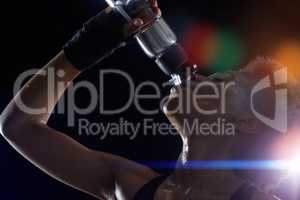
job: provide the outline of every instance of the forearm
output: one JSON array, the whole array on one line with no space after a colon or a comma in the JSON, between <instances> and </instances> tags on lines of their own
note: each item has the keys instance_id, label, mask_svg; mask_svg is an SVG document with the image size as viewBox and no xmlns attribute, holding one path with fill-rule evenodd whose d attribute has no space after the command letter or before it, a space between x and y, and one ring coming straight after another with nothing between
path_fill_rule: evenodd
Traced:
<instances>
[{"instance_id":1,"label":"forearm","mask_svg":"<svg viewBox=\"0 0 300 200\"><path fill-rule=\"evenodd\" d=\"M9 133L14 127L18 128L17 124L25 123L28 121L33 121L46 124L56 104L64 92L80 72L71 65L65 57L64 52L61 52L44 67L29 81L23 87L9 104L2 114L1 117L1 125L2 133L5 134ZM34 109L39 109L39 113L32 113L25 109L27 108ZM61 75L63 74L64 76L58 76L57 72ZM10 128L10 131L5 130ZM58 87L56 86L60 83Z\"/></svg>"},{"instance_id":2,"label":"forearm","mask_svg":"<svg viewBox=\"0 0 300 200\"><path fill-rule=\"evenodd\" d=\"M111 199L115 196L116 184L122 193L126 196L133 197L139 187L143 185L148 180L158 175L150 170L140 166L137 166L131 162L112 155L100 152L96 152L86 148L66 135L51 128L46 125L52 111L64 92L81 71L85 70L97 63L123 44L123 42L131 36L131 29L133 32L144 22L141 20L135 20L131 23L127 24L123 18L114 12L108 12L107 10L91 18L64 47L64 51L60 53L41 70L29 81L25 85L18 93L10 103L2 114L0 122L0 131L8 142L21 154L32 163L53 177L75 188L88 193L100 199ZM127 170L126 175L120 168L120 166L125 165ZM27 111L31 109L39 109L38 113ZM158 10L156 2L154 6Z\"/></svg>"}]
</instances>

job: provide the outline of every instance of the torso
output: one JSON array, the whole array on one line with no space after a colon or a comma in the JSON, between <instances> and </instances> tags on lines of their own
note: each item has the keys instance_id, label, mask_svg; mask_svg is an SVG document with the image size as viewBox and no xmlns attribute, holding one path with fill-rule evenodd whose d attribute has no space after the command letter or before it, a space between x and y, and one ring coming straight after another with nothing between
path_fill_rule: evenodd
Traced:
<instances>
[{"instance_id":1,"label":"torso","mask_svg":"<svg viewBox=\"0 0 300 200\"><path fill-rule=\"evenodd\" d=\"M173 184L172 176L167 179L161 184L156 192L154 200L223 200L230 199L230 197L225 194L218 194L212 195L205 191L200 189L197 187L189 186L191 187L185 186L186 187L179 185L181 184Z\"/></svg>"},{"instance_id":2,"label":"torso","mask_svg":"<svg viewBox=\"0 0 300 200\"><path fill-rule=\"evenodd\" d=\"M230 200L233 194L219 192L214 192L214 190L218 190L218 188L212 188L211 193L207 191L199 189L200 188L194 187L184 187L180 185L176 184L174 184L174 176L170 176L158 187L154 195L154 199L152 200ZM256 191L252 197L251 200L278 200L278 198L276 198L271 195L267 195L259 191Z\"/></svg>"}]
</instances>

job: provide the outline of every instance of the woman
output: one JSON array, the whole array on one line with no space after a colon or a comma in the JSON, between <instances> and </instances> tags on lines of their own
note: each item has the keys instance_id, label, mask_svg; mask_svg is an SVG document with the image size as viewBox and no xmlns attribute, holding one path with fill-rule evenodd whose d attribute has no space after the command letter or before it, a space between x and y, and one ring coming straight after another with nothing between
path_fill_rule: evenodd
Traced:
<instances>
[{"instance_id":1,"label":"woman","mask_svg":"<svg viewBox=\"0 0 300 200\"><path fill-rule=\"evenodd\" d=\"M75 78L84 70L103 58L118 47L138 28L144 24L143 19L138 18L131 24L126 24L109 7L107 9L86 23L83 29L78 32L66 45L62 51L27 83L9 104L1 116L1 133L14 148L36 166L54 178L70 186L87 193L99 199L144 199L168 199L172 200L193 199L209 200L214 199L246 199L251 196L251 200L270 199L277 199L269 193L279 177L270 174L263 176L258 172L243 171L237 175L234 171L226 170L213 170L189 169L187 162L198 160L219 160L248 158L253 152L241 150L241 143L244 147L245 141L251 140L255 142L263 140L269 141L276 138L274 133L270 134L266 126L250 117L245 119L239 117L249 113L249 108L243 108L244 113L239 112L242 106L247 103L240 98L235 98L247 94L249 85L256 75L256 67L250 66L244 71L221 75L217 75L204 79L200 76L192 76L185 86L172 89L170 97L164 108L166 115L177 129L183 140L183 150L178 162L178 168L172 176L168 177L162 176L148 168L120 157L102 152L96 152L86 148L65 135L47 126L47 122L54 107L64 92ZM227 82L233 80L238 81L238 85L227 90L230 99L227 113L209 115L199 113L195 107L191 107L192 113L183 109L179 112L176 108L187 104L192 104L186 93L188 84L193 91L197 90L197 94L211 95L211 89L205 87L197 88L197 84L206 81L216 84L220 82ZM238 124L238 129L245 130L244 134L230 135L219 137L201 134L186 129L186 124L192 124L194 119L198 119L203 123L211 124L221 116L233 124ZM58 87L52 96L48 96L46 89L48 86L47 73L52 70L56 73L64 72L62 76L56 76L55 82L65 83L63 87ZM47 111L37 114L32 114L22 111L18 105L22 101L27 107L34 108L48 107ZM206 110L219 105L222 101L209 99L211 100L199 100L199 105ZM262 142L263 146L250 144L249 149L260 148L261 152L269 148ZM155 12L161 14L156 1L148 1ZM253 131L252 125L256 126L265 133L255 134L245 134ZM256 185L255 188L245 184L245 179ZM264 65L274 65L274 63L262 61L258 63Z\"/></svg>"}]
</instances>

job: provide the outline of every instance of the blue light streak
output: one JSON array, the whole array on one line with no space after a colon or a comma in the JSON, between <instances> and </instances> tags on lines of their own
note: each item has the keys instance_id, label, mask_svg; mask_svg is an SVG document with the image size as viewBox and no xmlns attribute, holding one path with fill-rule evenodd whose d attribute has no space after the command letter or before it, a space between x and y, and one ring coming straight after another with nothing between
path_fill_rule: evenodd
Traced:
<instances>
[{"instance_id":1,"label":"blue light streak","mask_svg":"<svg viewBox=\"0 0 300 200\"><path fill-rule=\"evenodd\" d=\"M178 166L177 161L161 161L143 162L140 163L144 164L155 169L172 169L176 166L177 169L190 169L197 170L195 169L208 170L234 170L232 169L239 170L285 170L289 169L290 163L291 162L278 160L264 160L256 161L234 160L215 160L213 161L189 161L183 165L179 165Z\"/></svg>"}]
</instances>

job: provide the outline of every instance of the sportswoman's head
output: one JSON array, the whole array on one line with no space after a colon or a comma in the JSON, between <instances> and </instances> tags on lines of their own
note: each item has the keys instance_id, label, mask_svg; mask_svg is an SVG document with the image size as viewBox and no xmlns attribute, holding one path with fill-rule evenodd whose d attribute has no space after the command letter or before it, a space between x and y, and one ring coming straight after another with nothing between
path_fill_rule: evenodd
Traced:
<instances>
[{"instance_id":1,"label":"sportswoman's head","mask_svg":"<svg viewBox=\"0 0 300 200\"><path fill-rule=\"evenodd\" d=\"M197 140L199 146L205 146L207 150L207 155L205 159L232 159L271 160L286 159L290 156L291 152L284 150L286 146L300 146L300 139L296 133L299 127L297 122L300 118L300 86L298 82L289 72L289 68L278 63L270 59L258 58L239 71L234 71L225 73L215 74L209 77L196 76L191 80L187 80L183 86L172 89L169 99L163 108L166 115L184 139L192 142ZM268 178L260 173L260 178L264 181L275 181L270 174L263 172ZM219 156L214 153L216 148L220 149L219 153L221 152L225 155ZM297 145L295 138L298 138L299 144Z\"/></svg>"}]
</instances>

